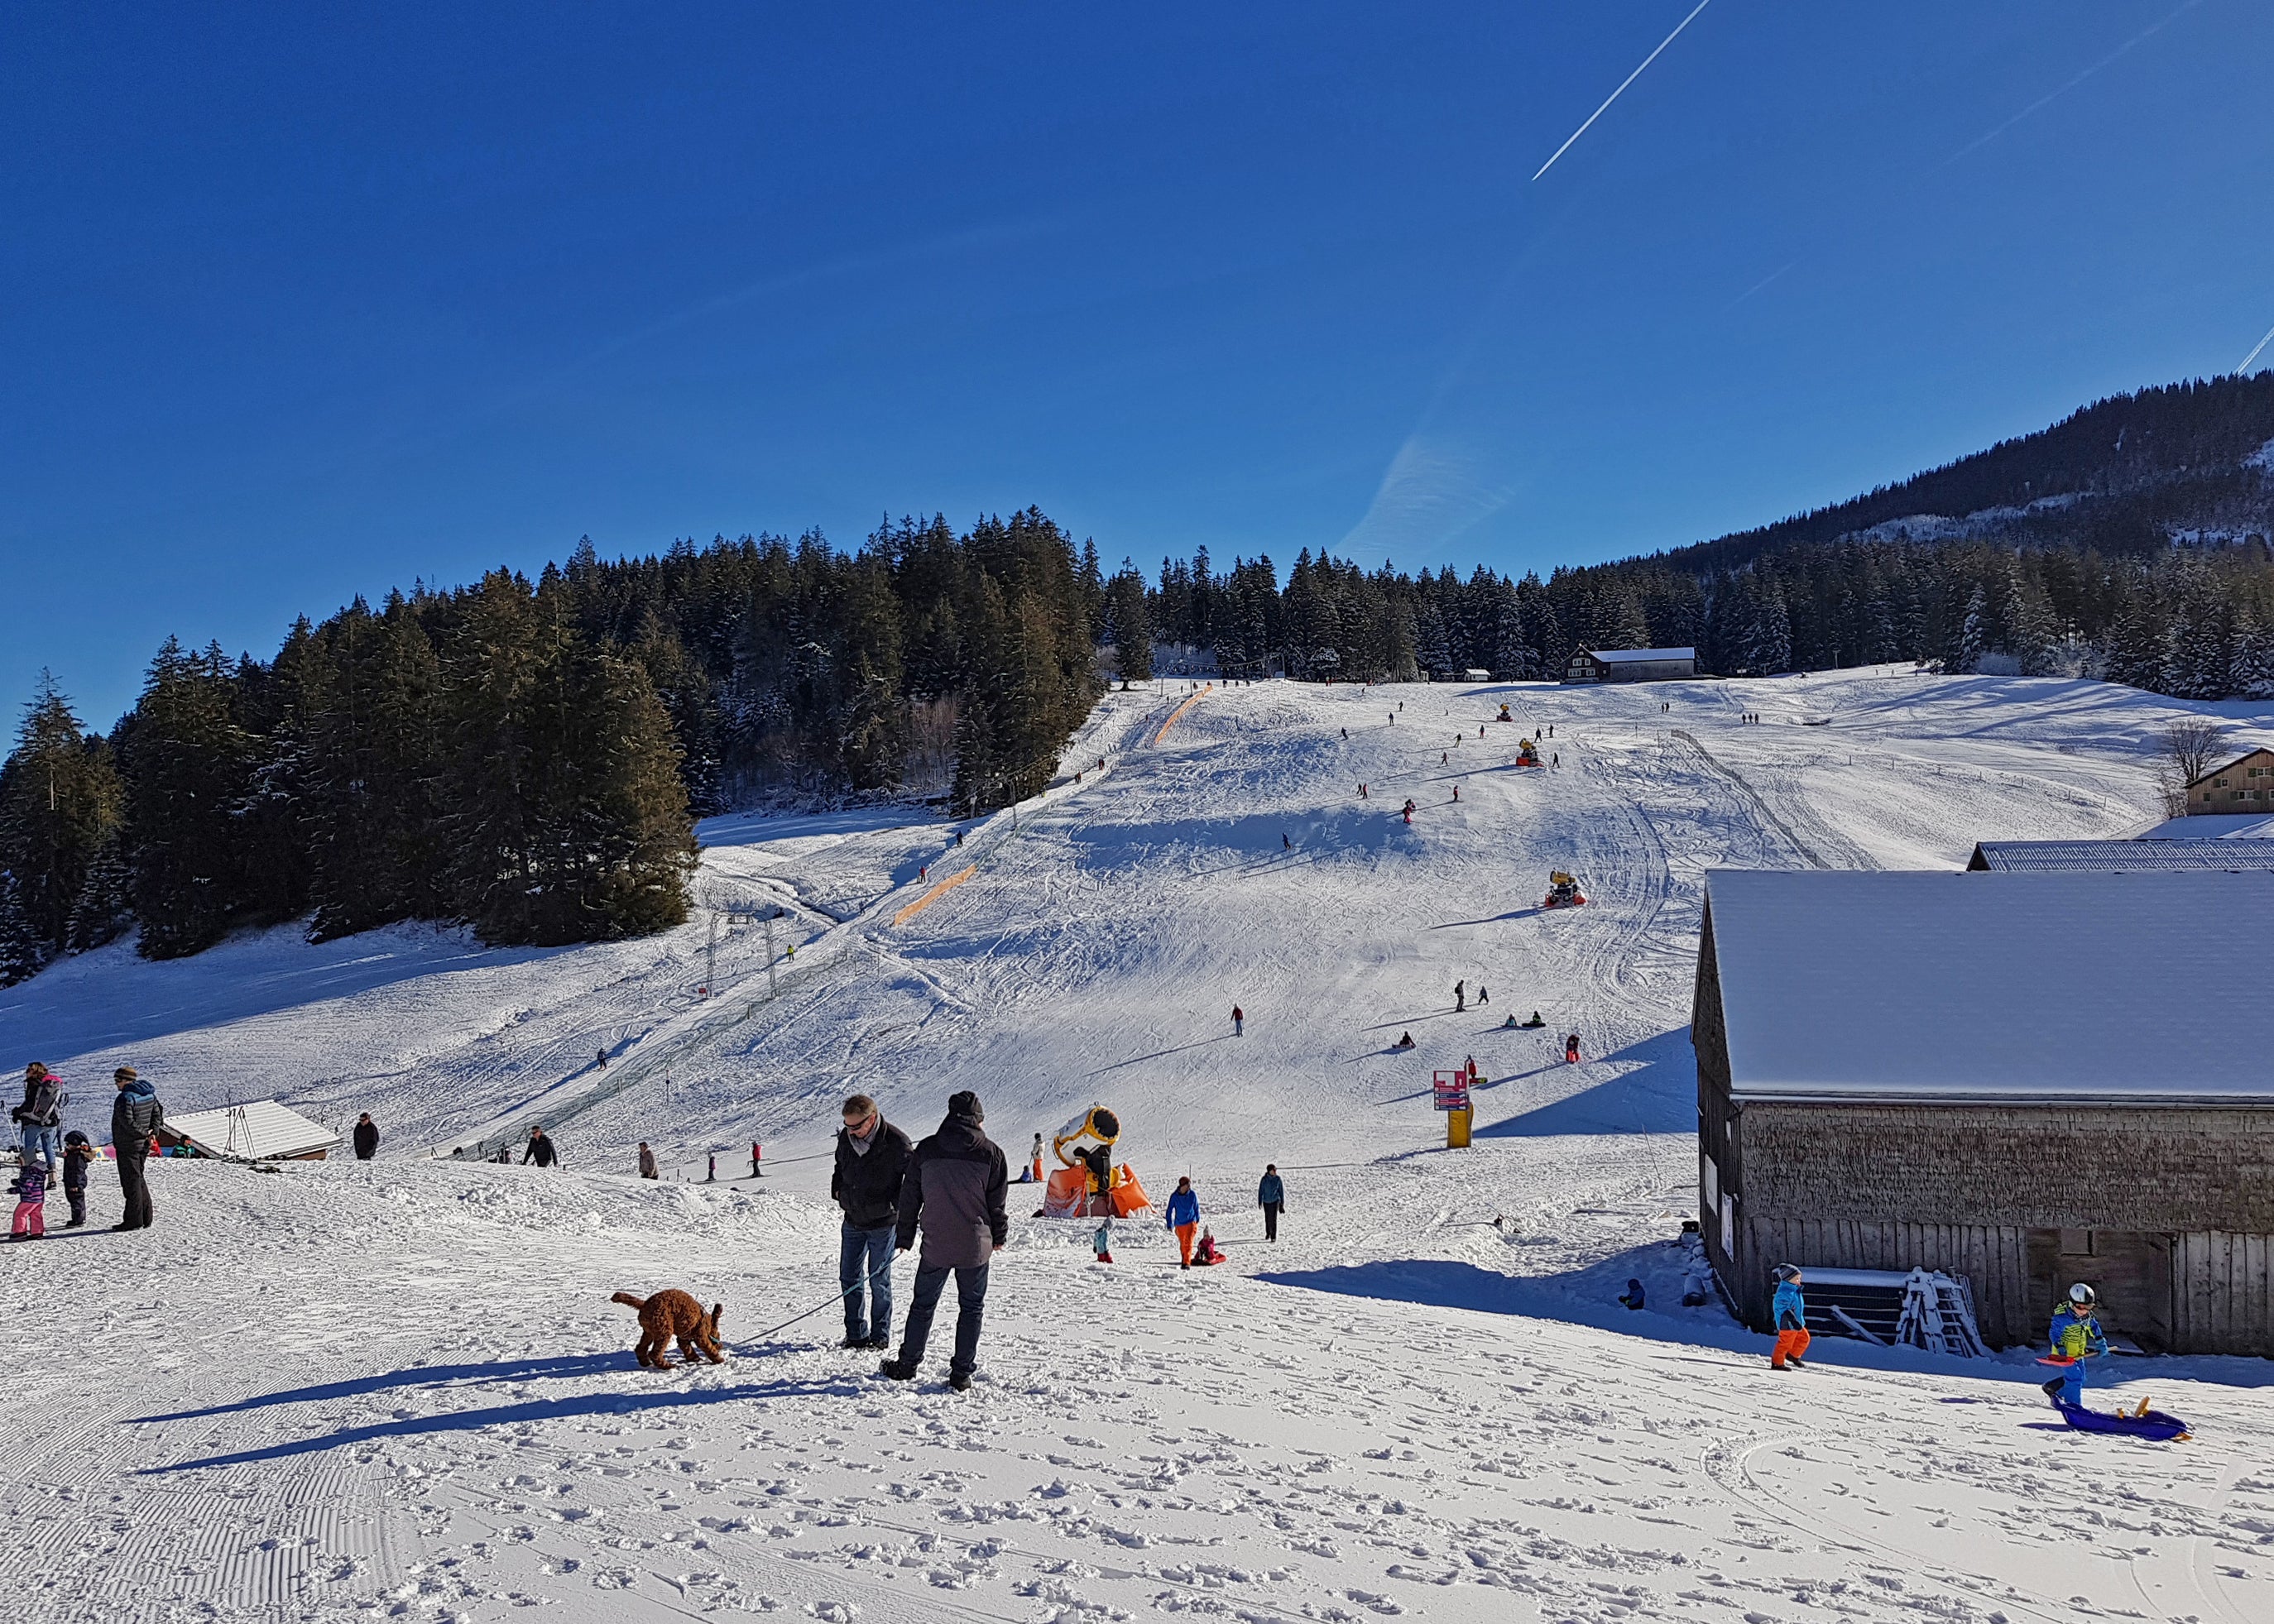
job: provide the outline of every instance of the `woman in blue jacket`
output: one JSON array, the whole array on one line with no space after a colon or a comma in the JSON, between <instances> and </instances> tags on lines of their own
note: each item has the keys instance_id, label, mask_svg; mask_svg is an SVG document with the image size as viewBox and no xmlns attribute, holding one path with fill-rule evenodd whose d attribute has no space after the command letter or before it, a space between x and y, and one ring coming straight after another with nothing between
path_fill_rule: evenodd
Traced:
<instances>
[{"instance_id":1,"label":"woman in blue jacket","mask_svg":"<svg viewBox=\"0 0 2274 1624\"><path fill-rule=\"evenodd\" d=\"M1177 1236L1179 1244L1183 1267L1190 1268L1193 1244L1200 1213L1196 1194L1193 1190L1189 1176L1179 1179L1178 1187L1168 1201L1165 1217L1166 1224Z\"/></svg>"},{"instance_id":2,"label":"woman in blue jacket","mask_svg":"<svg viewBox=\"0 0 2274 1624\"><path fill-rule=\"evenodd\" d=\"M1274 1164L1268 1164L1259 1184L1259 1204L1264 1215L1267 1241L1276 1243L1277 1225L1284 1203L1284 1184Z\"/></svg>"}]
</instances>

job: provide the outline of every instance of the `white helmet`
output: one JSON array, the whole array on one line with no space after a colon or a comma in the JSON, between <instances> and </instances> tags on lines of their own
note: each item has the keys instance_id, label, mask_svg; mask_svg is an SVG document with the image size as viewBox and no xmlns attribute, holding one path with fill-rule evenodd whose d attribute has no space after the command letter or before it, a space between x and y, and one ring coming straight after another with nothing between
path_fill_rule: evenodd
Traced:
<instances>
[{"instance_id":1,"label":"white helmet","mask_svg":"<svg viewBox=\"0 0 2274 1624\"><path fill-rule=\"evenodd\" d=\"M2072 1304L2082 1307L2089 1307L2097 1303L2097 1294L2090 1285L2079 1282L2068 1288L2067 1297Z\"/></svg>"}]
</instances>

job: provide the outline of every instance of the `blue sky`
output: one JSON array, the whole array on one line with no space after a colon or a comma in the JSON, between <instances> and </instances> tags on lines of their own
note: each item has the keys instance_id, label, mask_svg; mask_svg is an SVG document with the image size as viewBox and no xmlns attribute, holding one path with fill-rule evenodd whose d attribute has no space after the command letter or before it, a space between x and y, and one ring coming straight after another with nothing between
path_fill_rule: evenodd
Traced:
<instances>
[{"instance_id":1,"label":"blue sky","mask_svg":"<svg viewBox=\"0 0 2274 1624\"><path fill-rule=\"evenodd\" d=\"M1715 0L1541 179L1532 174L1695 1L1478 5L421 6L117 9L18 2L0 22L0 559L8 606L0 699L21 697L43 664L106 726L166 634L269 653L290 620L418 577L452 584L500 562L533 569L589 533L605 554L764 529L856 543L883 512L972 515L1036 503L1116 560L1332 549L1369 562L1546 568L1687 542L1851 493L2042 424L2110 391L2231 370L2274 321L2274 10L2259 0L2011 0L1879 7Z\"/></svg>"}]
</instances>

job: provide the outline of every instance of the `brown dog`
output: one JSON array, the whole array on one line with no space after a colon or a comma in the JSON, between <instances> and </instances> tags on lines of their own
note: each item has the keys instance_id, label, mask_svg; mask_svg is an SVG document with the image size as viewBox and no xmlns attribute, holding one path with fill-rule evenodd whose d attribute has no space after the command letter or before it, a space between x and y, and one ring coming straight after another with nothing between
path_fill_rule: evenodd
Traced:
<instances>
[{"instance_id":1,"label":"brown dog","mask_svg":"<svg viewBox=\"0 0 2274 1624\"><path fill-rule=\"evenodd\" d=\"M635 1351L639 1364L659 1370L674 1368L665 1351L666 1344L675 1340L684 1363L691 1363L698 1353L713 1364L724 1363L717 1329L724 1304L714 1304L706 1315L696 1298L683 1290L673 1289L644 1298L619 1290L610 1299L636 1310L644 1334Z\"/></svg>"}]
</instances>

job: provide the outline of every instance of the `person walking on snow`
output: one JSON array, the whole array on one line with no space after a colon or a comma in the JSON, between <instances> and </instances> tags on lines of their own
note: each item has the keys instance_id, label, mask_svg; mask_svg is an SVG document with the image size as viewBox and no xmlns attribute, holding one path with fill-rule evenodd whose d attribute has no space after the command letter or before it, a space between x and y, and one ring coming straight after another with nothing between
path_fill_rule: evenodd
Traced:
<instances>
[{"instance_id":1,"label":"person walking on snow","mask_svg":"<svg viewBox=\"0 0 2274 1624\"><path fill-rule=\"evenodd\" d=\"M1465 1008L1465 979L1457 981L1453 989L1456 997L1456 1012L1463 1012Z\"/></svg>"},{"instance_id":2,"label":"person walking on snow","mask_svg":"<svg viewBox=\"0 0 2274 1624\"><path fill-rule=\"evenodd\" d=\"M1241 1007L1234 1004L1231 1014L1235 1027L1235 1037L1244 1035L1244 1012Z\"/></svg>"},{"instance_id":3,"label":"person walking on snow","mask_svg":"<svg viewBox=\"0 0 2274 1624\"><path fill-rule=\"evenodd\" d=\"M1268 1164L1259 1184L1258 1200L1264 1217L1267 1242L1276 1243L1278 1222L1284 1207L1284 1183L1274 1164Z\"/></svg>"},{"instance_id":4,"label":"person walking on snow","mask_svg":"<svg viewBox=\"0 0 2274 1624\"><path fill-rule=\"evenodd\" d=\"M360 1113L351 1132L353 1152L357 1160L365 1162L373 1159L378 1147L380 1136L378 1128L368 1112Z\"/></svg>"},{"instance_id":5,"label":"person walking on snow","mask_svg":"<svg viewBox=\"0 0 2274 1624\"><path fill-rule=\"evenodd\" d=\"M1802 1287L1802 1272L1796 1265L1784 1264L1774 1272L1779 1282L1773 1298L1772 1312L1777 1334L1769 1367L1781 1372L1788 1367L1804 1368L1803 1357L1812 1339L1805 1326L1805 1307Z\"/></svg>"},{"instance_id":6,"label":"person walking on snow","mask_svg":"<svg viewBox=\"0 0 2274 1624\"><path fill-rule=\"evenodd\" d=\"M124 1203L124 1220L113 1228L121 1231L152 1228L154 1214L145 1171L145 1163L164 1120L163 1108L151 1083L139 1079L135 1068L122 1065L113 1073L117 1092L113 1105L111 1132Z\"/></svg>"},{"instance_id":7,"label":"person walking on snow","mask_svg":"<svg viewBox=\"0 0 2274 1624\"><path fill-rule=\"evenodd\" d=\"M983 1110L976 1094L966 1090L952 1096L941 1128L915 1147L900 1194L896 1244L900 1252L915 1247L920 1227L923 1243L899 1357L884 1361L879 1372L891 1380L907 1380L919 1370L935 1312L951 1272L956 1280L959 1312L948 1385L957 1391L968 1390L975 1367L991 1255L1007 1243L1007 1167L1003 1153L983 1132Z\"/></svg>"},{"instance_id":8,"label":"person walking on snow","mask_svg":"<svg viewBox=\"0 0 2274 1624\"><path fill-rule=\"evenodd\" d=\"M1489 1003L1488 989L1480 982L1478 1001L1480 1007Z\"/></svg>"},{"instance_id":9,"label":"person walking on snow","mask_svg":"<svg viewBox=\"0 0 2274 1624\"><path fill-rule=\"evenodd\" d=\"M882 1350L890 1347L892 1308L891 1274L900 1203L913 1147L906 1132L885 1122L873 1099L863 1093L847 1097L840 1109L842 1124L835 1146L830 1195L842 1211L839 1274L843 1295L844 1348Z\"/></svg>"},{"instance_id":10,"label":"person walking on snow","mask_svg":"<svg viewBox=\"0 0 2274 1624\"><path fill-rule=\"evenodd\" d=\"M44 1162L50 1178L56 1171L61 1153L61 1110L64 1101L61 1080L42 1064L34 1062L26 1068L23 1101L11 1112L20 1130L22 1162L27 1166L36 1156Z\"/></svg>"},{"instance_id":11,"label":"person walking on snow","mask_svg":"<svg viewBox=\"0 0 2274 1624\"><path fill-rule=\"evenodd\" d=\"M1111 1252L1111 1216L1109 1212L1102 1220L1093 1237L1096 1261L1102 1264L1110 1264L1113 1261Z\"/></svg>"},{"instance_id":12,"label":"person walking on snow","mask_svg":"<svg viewBox=\"0 0 2274 1624\"><path fill-rule=\"evenodd\" d=\"M637 1175L644 1179L656 1179L659 1177L659 1167L654 1153L646 1141L639 1141L637 1147Z\"/></svg>"},{"instance_id":13,"label":"person walking on snow","mask_svg":"<svg viewBox=\"0 0 2274 1624\"><path fill-rule=\"evenodd\" d=\"M559 1154L555 1145L546 1133L541 1125L532 1127L522 1162L524 1166L532 1162L541 1167L552 1167L559 1164Z\"/></svg>"},{"instance_id":14,"label":"person walking on snow","mask_svg":"<svg viewBox=\"0 0 2274 1624\"><path fill-rule=\"evenodd\" d=\"M12 1217L10 1240L16 1241L44 1238L44 1207L50 1171L44 1162L28 1159L23 1165L18 1189L19 1201Z\"/></svg>"},{"instance_id":15,"label":"person walking on snow","mask_svg":"<svg viewBox=\"0 0 2274 1624\"><path fill-rule=\"evenodd\" d=\"M1035 1136L1030 1154L1029 1169L1030 1181L1035 1183L1043 1183L1043 1136L1038 1132Z\"/></svg>"},{"instance_id":16,"label":"person walking on snow","mask_svg":"<svg viewBox=\"0 0 2274 1624\"><path fill-rule=\"evenodd\" d=\"M2108 1355L2109 1344L2097 1318L2097 1294L2091 1286L2080 1282L2070 1287L2063 1301L2055 1307L2050 1322L2049 1339L2053 1357L2068 1359L2060 1375L2042 1386L2057 1407L2082 1408L2087 1360Z\"/></svg>"},{"instance_id":17,"label":"person walking on snow","mask_svg":"<svg viewBox=\"0 0 2274 1624\"><path fill-rule=\"evenodd\" d=\"M1181 1267L1188 1269L1192 1266L1193 1247L1200 1215L1197 1196L1188 1177L1180 1177L1177 1189L1166 1204L1165 1224L1177 1236L1181 1253Z\"/></svg>"}]
</instances>

